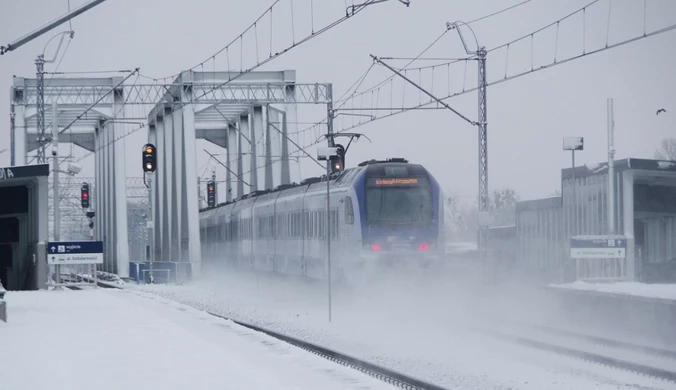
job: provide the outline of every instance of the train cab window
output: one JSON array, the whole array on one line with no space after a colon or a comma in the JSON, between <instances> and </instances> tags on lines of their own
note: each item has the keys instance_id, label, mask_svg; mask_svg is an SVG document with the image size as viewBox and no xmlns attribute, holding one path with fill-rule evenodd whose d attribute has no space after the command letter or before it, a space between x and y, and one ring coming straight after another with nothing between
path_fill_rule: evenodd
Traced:
<instances>
[{"instance_id":1,"label":"train cab window","mask_svg":"<svg viewBox=\"0 0 676 390\"><path fill-rule=\"evenodd\" d=\"M354 222L354 212L352 200L349 196L345 198L345 220L346 224L353 224Z\"/></svg>"},{"instance_id":2,"label":"train cab window","mask_svg":"<svg viewBox=\"0 0 676 390\"><path fill-rule=\"evenodd\" d=\"M423 226L432 223L434 216L431 185L426 177L414 177L412 178L371 178L367 180L366 197L366 217L368 226L395 226L404 227L408 225L416 225Z\"/></svg>"}]
</instances>

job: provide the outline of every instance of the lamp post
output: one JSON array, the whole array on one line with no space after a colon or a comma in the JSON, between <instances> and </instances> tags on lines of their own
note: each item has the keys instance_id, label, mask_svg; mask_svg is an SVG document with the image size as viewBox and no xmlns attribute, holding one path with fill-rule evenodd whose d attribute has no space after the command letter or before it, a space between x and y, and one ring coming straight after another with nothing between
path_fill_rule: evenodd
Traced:
<instances>
[{"instance_id":1,"label":"lamp post","mask_svg":"<svg viewBox=\"0 0 676 390\"><path fill-rule=\"evenodd\" d=\"M576 230L577 214L576 184L575 169L575 150L583 150L584 146L584 137L564 137L563 142L563 150L570 150L572 154L572 185L573 197L572 201L573 217L572 223L571 234L574 235Z\"/></svg>"},{"instance_id":2,"label":"lamp post","mask_svg":"<svg viewBox=\"0 0 676 390\"><path fill-rule=\"evenodd\" d=\"M323 147L317 149L317 159L320 161L325 160L326 164L326 219L327 254L328 291L329 322L331 322L331 258L330 243L331 239L330 224L330 169L331 159L337 155L338 151L338 147Z\"/></svg>"}]
</instances>

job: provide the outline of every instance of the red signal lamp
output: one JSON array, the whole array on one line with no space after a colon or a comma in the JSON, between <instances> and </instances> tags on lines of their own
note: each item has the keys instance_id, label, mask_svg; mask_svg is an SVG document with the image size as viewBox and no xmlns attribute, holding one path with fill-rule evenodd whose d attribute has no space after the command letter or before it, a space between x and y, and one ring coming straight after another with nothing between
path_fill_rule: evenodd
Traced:
<instances>
[{"instance_id":1,"label":"red signal lamp","mask_svg":"<svg viewBox=\"0 0 676 390\"><path fill-rule=\"evenodd\" d=\"M373 243L375 244L371 244L371 249L374 251L380 251L382 249L381 245L377 244Z\"/></svg>"},{"instance_id":2,"label":"red signal lamp","mask_svg":"<svg viewBox=\"0 0 676 390\"><path fill-rule=\"evenodd\" d=\"M419 250L422 251L427 251L429 249L429 245L426 243L421 243L419 246Z\"/></svg>"}]
</instances>

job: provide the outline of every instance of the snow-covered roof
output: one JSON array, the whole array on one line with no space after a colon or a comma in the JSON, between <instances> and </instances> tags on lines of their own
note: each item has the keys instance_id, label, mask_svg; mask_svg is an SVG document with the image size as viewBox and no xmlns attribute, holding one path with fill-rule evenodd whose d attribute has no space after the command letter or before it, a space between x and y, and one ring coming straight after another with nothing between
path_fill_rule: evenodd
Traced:
<instances>
[{"instance_id":1,"label":"snow-covered roof","mask_svg":"<svg viewBox=\"0 0 676 390\"><path fill-rule=\"evenodd\" d=\"M637 170L661 172L672 172L676 173L676 161L658 160L629 158L619 159L614 161L614 168L616 172L627 170ZM591 176L599 174L607 174L608 168L608 161L599 163L589 164L574 167L576 177L582 177ZM561 174L563 179L567 179L572 178L573 168L563 168Z\"/></svg>"}]
</instances>

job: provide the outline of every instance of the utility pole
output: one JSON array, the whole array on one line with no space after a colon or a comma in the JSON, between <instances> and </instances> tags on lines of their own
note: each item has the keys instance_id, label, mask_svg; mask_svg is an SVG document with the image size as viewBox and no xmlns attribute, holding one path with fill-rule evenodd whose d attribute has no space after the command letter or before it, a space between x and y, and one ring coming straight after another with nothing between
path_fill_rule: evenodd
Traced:
<instances>
[{"instance_id":1,"label":"utility pole","mask_svg":"<svg viewBox=\"0 0 676 390\"><path fill-rule=\"evenodd\" d=\"M331 237L330 198L330 172L331 158L327 156L326 167L326 226L327 248L327 260L328 282L328 296L329 318L329 322L331 322L332 312L332 299L331 295L332 274L331 270L332 266L331 261ZM327 139L329 146L334 147L335 143L331 136L333 133L333 118L334 114L333 109L331 93L331 87L329 87L328 92L330 97L327 109L327 132L328 136Z\"/></svg>"},{"instance_id":2,"label":"utility pole","mask_svg":"<svg viewBox=\"0 0 676 390\"><path fill-rule=\"evenodd\" d=\"M47 144L45 134L46 133L44 112L45 114L44 87L44 64L55 62L65 37L68 34L72 40L75 31L67 31L56 35L52 39L61 35L61 39L53 57L51 60L45 60L44 53L46 47L52 40L48 41L43 50L43 54L38 55L35 63L36 65L36 76L37 108L37 140L38 144L37 157L37 164L46 164L46 146Z\"/></svg>"},{"instance_id":3,"label":"utility pole","mask_svg":"<svg viewBox=\"0 0 676 390\"><path fill-rule=\"evenodd\" d=\"M488 146L487 135L487 90L486 67L486 60L487 52L485 47L480 47L476 54L478 57L478 145L479 167L479 215L480 221L477 247L481 250L486 249L488 237L489 194L488 191L488 154L487 150Z\"/></svg>"},{"instance_id":4,"label":"utility pole","mask_svg":"<svg viewBox=\"0 0 676 390\"><path fill-rule=\"evenodd\" d=\"M326 246L327 254L326 262L328 282L328 317L330 323L332 318L332 291L331 286L332 282L331 261L331 228L330 205L330 174L332 161L333 157L338 156L333 137L333 122L334 112L332 104L329 103L327 109L327 142L329 146L324 148L317 149L317 160L326 160L326 227L325 231L327 244ZM329 87L328 94L329 102L332 101L332 92Z\"/></svg>"},{"instance_id":5,"label":"utility pole","mask_svg":"<svg viewBox=\"0 0 676 390\"><path fill-rule=\"evenodd\" d=\"M486 64L487 52L484 46L480 47L476 36L470 26L463 22L456 21L452 23L447 23L447 30L455 29L458 33L464 48L468 55L476 55L478 64L478 156L479 160L478 165L479 189L478 187L479 225L477 243L479 250L483 251L486 247L488 241L489 209L488 176L488 160L487 119L487 91ZM477 50L470 50L459 27L460 24L464 25L471 31L475 38Z\"/></svg>"},{"instance_id":6,"label":"utility pole","mask_svg":"<svg viewBox=\"0 0 676 390\"><path fill-rule=\"evenodd\" d=\"M35 62L37 70L36 77L37 106L36 104L37 112L37 140L38 144L37 157L37 164L45 164L45 138L44 97L44 64L45 62L43 54L38 56Z\"/></svg>"},{"instance_id":7,"label":"utility pole","mask_svg":"<svg viewBox=\"0 0 676 390\"><path fill-rule=\"evenodd\" d=\"M157 154L155 145L149 143L143 146L142 156L144 176L144 182L148 190L149 216L147 224L147 229L149 237L149 241L151 242L150 259L150 283L154 284L154 267L153 269L154 257L153 253L154 245L154 226L153 207L152 184L157 167Z\"/></svg>"},{"instance_id":8,"label":"utility pole","mask_svg":"<svg viewBox=\"0 0 676 390\"><path fill-rule=\"evenodd\" d=\"M150 272L151 283L154 283L154 271L153 267L154 259L154 230L153 197L153 186L154 172L147 172L148 198L149 212L147 220L147 228L148 240L149 252Z\"/></svg>"},{"instance_id":9,"label":"utility pole","mask_svg":"<svg viewBox=\"0 0 676 390\"><path fill-rule=\"evenodd\" d=\"M613 102L613 98L608 98L607 102L608 128L608 215L608 230L609 234L615 234L615 182L614 159L615 150L614 149L614 123Z\"/></svg>"},{"instance_id":10,"label":"utility pole","mask_svg":"<svg viewBox=\"0 0 676 390\"><path fill-rule=\"evenodd\" d=\"M52 126L53 144L52 148L53 162L53 170L54 174L53 179L53 202L54 224L54 241L56 242L60 241L60 197L59 178L58 143L58 138L59 132L57 120L57 104L55 100L52 104ZM60 265L56 263L55 268L57 286L60 282ZM44 146L42 149L43 164L44 163L45 153ZM44 125L44 108L43 110L42 120ZM43 128L43 135L41 139L44 139L44 127ZM37 112L41 112L39 108Z\"/></svg>"}]
</instances>

